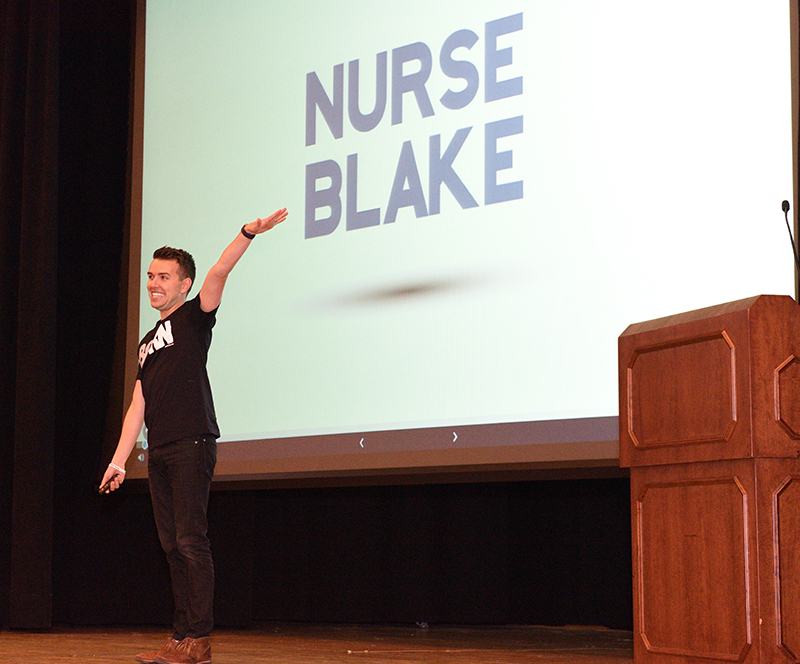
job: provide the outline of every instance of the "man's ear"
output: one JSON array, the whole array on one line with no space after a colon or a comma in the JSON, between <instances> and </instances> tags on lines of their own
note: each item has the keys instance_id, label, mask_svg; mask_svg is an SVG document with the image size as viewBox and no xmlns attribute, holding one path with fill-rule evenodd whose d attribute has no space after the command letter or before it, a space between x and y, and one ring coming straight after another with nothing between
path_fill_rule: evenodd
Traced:
<instances>
[{"instance_id":1,"label":"man's ear","mask_svg":"<svg viewBox=\"0 0 800 664\"><path fill-rule=\"evenodd\" d=\"M188 277L184 279L183 278L181 285L181 293L184 294L188 293L192 285L192 279Z\"/></svg>"}]
</instances>

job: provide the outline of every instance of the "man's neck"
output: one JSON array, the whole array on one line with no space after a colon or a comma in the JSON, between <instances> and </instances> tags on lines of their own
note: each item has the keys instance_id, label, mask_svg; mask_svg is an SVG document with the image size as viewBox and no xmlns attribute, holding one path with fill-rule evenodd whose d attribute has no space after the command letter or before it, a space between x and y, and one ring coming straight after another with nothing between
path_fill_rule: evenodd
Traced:
<instances>
[{"instance_id":1,"label":"man's neck","mask_svg":"<svg viewBox=\"0 0 800 664\"><path fill-rule=\"evenodd\" d=\"M185 296L183 300L182 300L168 311L160 311L160 317L162 321L167 318L179 308L184 305L186 301Z\"/></svg>"}]
</instances>

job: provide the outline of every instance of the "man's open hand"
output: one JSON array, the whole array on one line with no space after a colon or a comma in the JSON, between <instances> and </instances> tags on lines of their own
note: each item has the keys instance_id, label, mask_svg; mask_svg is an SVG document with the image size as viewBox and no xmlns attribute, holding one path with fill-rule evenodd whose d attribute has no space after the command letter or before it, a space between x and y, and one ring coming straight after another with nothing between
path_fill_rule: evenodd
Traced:
<instances>
[{"instance_id":1,"label":"man's open hand","mask_svg":"<svg viewBox=\"0 0 800 664\"><path fill-rule=\"evenodd\" d=\"M288 209L284 208L275 212L268 217L263 219L259 218L256 221L245 224L244 229L251 234L259 234L269 230L286 219L288 215Z\"/></svg>"}]
</instances>

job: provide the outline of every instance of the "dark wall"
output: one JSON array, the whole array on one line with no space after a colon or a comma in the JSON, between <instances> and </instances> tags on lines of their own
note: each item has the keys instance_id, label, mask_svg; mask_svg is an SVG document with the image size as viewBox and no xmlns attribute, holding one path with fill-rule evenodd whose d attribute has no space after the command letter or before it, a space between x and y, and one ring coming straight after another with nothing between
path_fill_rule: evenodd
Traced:
<instances>
[{"instance_id":1,"label":"dark wall","mask_svg":"<svg viewBox=\"0 0 800 664\"><path fill-rule=\"evenodd\" d=\"M220 625L246 626L255 621L488 624L591 625L628 629L632 627L629 483L625 478L429 485L212 491L209 520L217 573L216 619ZM75 559L71 569L59 571L65 623L167 623L170 615L169 575L157 543L147 493L130 490L84 503L76 518L84 524L71 547Z\"/></svg>"},{"instance_id":2,"label":"dark wall","mask_svg":"<svg viewBox=\"0 0 800 664\"><path fill-rule=\"evenodd\" d=\"M133 1L129 0L1 1L0 6L2 101L0 108L0 271L0 381L4 386L0 400L0 625L46 627L50 624L169 623L171 611L167 568L157 542L147 491L130 483L111 497L93 493L102 465L110 396L119 390L114 348L124 247ZM525 481L482 483L213 491L210 508L211 537L217 564L217 615L219 624L243 625L262 620L375 622L591 624L628 628L632 627L629 486L625 478L576 481ZM35 336L40 328L53 329L55 351L44 381L56 386L50 407L29 384L20 332ZM42 259L27 236L38 215L29 209L31 200L55 212L43 238L57 250L37 276L53 293L30 287L31 257ZM57 176L57 193L43 196L26 184L31 152ZM29 120L38 107L56 113L56 139L47 145L37 140ZM38 78L30 72L40 42L53 47L58 61ZM23 439L19 431L52 417L55 435ZM30 536L50 546L23 548ZM23 616L14 588L26 591ZM48 101L31 107L32 91ZM31 302L45 312L30 317ZM45 23L47 35L40 35L37 20Z\"/></svg>"},{"instance_id":3,"label":"dark wall","mask_svg":"<svg viewBox=\"0 0 800 664\"><path fill-rule=\"evenodd\" d=\"M413 623L577 624L627 628L632 626L630 533L628 481L615 480L553 481L349 488L266 492L253 498L255 514L262 526L254 533L254 618L266 620L366 621Z\"/></svg>"}]
</instances>

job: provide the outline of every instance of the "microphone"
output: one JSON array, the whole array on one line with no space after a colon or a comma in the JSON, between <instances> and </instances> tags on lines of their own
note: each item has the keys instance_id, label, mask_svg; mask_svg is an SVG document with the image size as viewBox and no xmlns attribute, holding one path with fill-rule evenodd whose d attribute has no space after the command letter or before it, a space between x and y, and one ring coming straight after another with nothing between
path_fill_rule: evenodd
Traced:
<instances>
[{"instance_id":1,"label":"microphone","mask_svg":"<svg viewBox=\"0 0 800 664\"><path fill-rule=\"evenodd\" d=\"M782 203L782 209L784 213L786 221L787 229L789 233L793 252L796 269L800 274L800 260L798 257L798 253L788 217L788 213L790 209L790 204L788 200L784 200Z\"/></svg>"}]
</instances>

